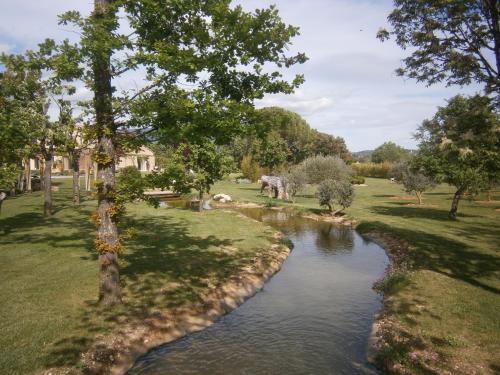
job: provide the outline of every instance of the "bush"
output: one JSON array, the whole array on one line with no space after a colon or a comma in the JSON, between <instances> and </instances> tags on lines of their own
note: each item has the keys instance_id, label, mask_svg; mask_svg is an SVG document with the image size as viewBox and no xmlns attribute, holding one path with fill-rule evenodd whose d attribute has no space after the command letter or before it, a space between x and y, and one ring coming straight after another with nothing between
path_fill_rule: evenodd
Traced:
<instances>
[{"instance_id":1,"label":"bush","mask_svg":"<svg viewBox=\"0 0 500 375\"><path fill-rule=\"evenodd\" d=\"M349 181L345 180L335 180L329 179L320 183L318 190L319 202L320 206L327 206L330 212L334 215L341 212L351 205L353 198L354 194L354 190L352 185ZM334 205L340 205L341 209L334 211Z\"/></svg>"},{"instance_id":2,"label":"bush","mask_svg":"<svg viewBox=\"0 0 500 375\"><path fill-rule=\"evenodd\" d=\"M357 175L352 177L351 178L351 184L358 185L364 184L365 182L365 178L362 176Z\"/></svg>"},{"instance_id":3,"label":"bush","mask_svg":"<svg viewBox=\"0 0 500 375\"><path fill-rule=\"evenodd\" d=\"M0 191L4 191L8 192L15 187L16 182L19 174L19 169L14 163L9 165L0 165Z\"/></svg>"},{"instance_id":4,"label":"bush","mask_svg":"<svg viewBox=\"0 0 500 375\"><path fill-rule=\"evenodd\" d=\"M305 170L303 166L299 165L292 168L289 173L288 173L283 177L285 181L287 190L293 200L297 193L303 189L306 184L307 180L307 175Z\"/></svg>"},{"instance_id":5,"label":"bush","mask_svg":"<svg viewBox=\"0 0 500 375\"><path fill-rule=\"evenodd\" d=\"M258 163L254 160L253 159L251 155L245 155L242 160L241 163L241 170L243 174L243 176L249 179L253 182L256 182L260 177L260 168Z\"/></svg>"},{"instance_id":6,"label":"bush","mask_svg":"<svg viewBox=\"0 0 500 375\"><path fill-rule=\"evenodd\" d=\"M307 179L307 183L314 184L318 184L324 181L329 180L343 181L345 180L349 181L351 176L353 173L351 168L340 158L336 156L323 156L320 155L311 157L303 161L300 165L305 172Z\"/></svg>"},{"instance_id":7,"label":"bush","mask_svg":"<svg viewBox=\"0 0 500 375\"><path fill-rule=\"evenodd\" d=\"M356 163L352 164L352 167L358 176L359 175L366 177L381 178L388 178L392 167L392 164L388 162L384 162L382 163Z\"/></svg>"},{"instance_id":8,"label":"bush","mask_svg":"<svg viewBox=\"0 0 500 375\"><path fill-rule=\"evenodd\" d=\"M400 162L393 164L389 172L389 176L387 177L393 178L398 182L402 182L403 180L403 176L406 171L408 171L409 166L408 162Z\"/></svg>"}]
</instances>

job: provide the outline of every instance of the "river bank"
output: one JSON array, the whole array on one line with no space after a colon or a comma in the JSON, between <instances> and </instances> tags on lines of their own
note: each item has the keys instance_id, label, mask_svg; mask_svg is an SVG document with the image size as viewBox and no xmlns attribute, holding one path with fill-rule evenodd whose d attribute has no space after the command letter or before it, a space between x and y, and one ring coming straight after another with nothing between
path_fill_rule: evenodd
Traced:
<instances>
[{"instance_id":1,"label":"river bank","mask_svg":"<svg viewBox=\"0 0 500 375\"><path fill-rule=\"evenodd\" d=\"M141 326L148 319L166 311L175 311L187 306L191 309L197 309L197 303L246 269L274 252L272 245L281 245L281 241L274 238L276 230L233 213L216 210L199 213L187 210L153 208L141 203L130 204L120 227L130 236L119 258L123 305L110 309L101 308L97 303L97 256L93 247L95 229L89 219L97 203L93 200L84 196L80 207L74 207L71 201L71 180L59 180L54 182L60 189L54 193L55 213L50 219L43 219L43 196L38 192L15 197L4 202L0 224L0 273L5 276L0 281L1 292L0 297L1 334L0 341L0 372L15 375L39 373L49 368L52 374L81 372L88 365L81 353L89 353L95 343L122 329Z\"/></svg>"},{"instance_id":2,"label":"river bank","mask_svg":"<svg viewBox=\"0 0 500 375\"><path fill-rule=\"evenodd\" d=\"M249 265L233 276L227 281L215 286L200 299L202 301L168 311L162 311L140 323L123 327L118 331L95 342L90 350L82 355L85 370L85 374L109 374L116 375L125 373L133 364L139 356L143 355L150 349L177 339L210 326L222 316L237 308L260 290L269 278L279 271L283 263L290 253L290 249L281 243L282 237L280 233L276 231L275 236L276 243L255 259L253 264Z\"/></svg>"},{"instance_id":3,"label":"river bank","mask_svg":"<svg viewBox=\"0 0 500 375\"><path fill-rule=\"evenodd\" d=\"M448 220L448 214L454 190L446 185L440 185L424 195L424 205L407 204L417 199L403 193L400 185L391 183L387 180L366 178L366 187L356 187L353 205L346 210L345 219L357 221L356 230L362 234L375 233L380 237L391 238L393 243L405 243L400 248L407 265L406 269L394 273L378 286L383 288L384 302L378 321L386 329L378 329L377 335L383 337L376 358L379 367L389 374L495 374L500 368L496 353L500 350L500 322L497 317L500 309L500 214L498 204L485 205L481 196L475 200L463 200L460 204L458 220ZM312 187L296 197L295 203L272 201L259 194L259 186L255 184L241 186L224 182L215 186L213 190L231 195L234 199L266 205L290 207L306 215L322 213ZM381 243L390 256L399 247Z\"/></svg>"}]
</instances>

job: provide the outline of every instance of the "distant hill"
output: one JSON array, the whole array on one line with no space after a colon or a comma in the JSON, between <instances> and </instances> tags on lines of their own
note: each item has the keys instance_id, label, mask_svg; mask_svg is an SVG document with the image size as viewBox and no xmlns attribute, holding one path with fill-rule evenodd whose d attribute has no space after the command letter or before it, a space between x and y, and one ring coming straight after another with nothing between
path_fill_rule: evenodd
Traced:
<instances>
[{"instance_id":1,"label":"distant hill","mask_svg":"<svg viewBox=\"0 0 500 375\"><path fill-rule=\"evenodd\" d=\"M353 152L352 154L355 161L366 162L370 161L371 160L371 156L374 150L362 150L364 151Z\"/></svg>"},{"instance_id":2,"label":"distant hill","mask_svg":"<svg viewBox=\"0 0 500 375\"><path fill-rule=\"evenodd\" d=\"M353 152L352 153L354 161L365 162L370 162L374 150L361 150L363 151ZM413 149L404 149L411 155L415 155L418 151L419 150Z\"/></svg>"}]
</instances>

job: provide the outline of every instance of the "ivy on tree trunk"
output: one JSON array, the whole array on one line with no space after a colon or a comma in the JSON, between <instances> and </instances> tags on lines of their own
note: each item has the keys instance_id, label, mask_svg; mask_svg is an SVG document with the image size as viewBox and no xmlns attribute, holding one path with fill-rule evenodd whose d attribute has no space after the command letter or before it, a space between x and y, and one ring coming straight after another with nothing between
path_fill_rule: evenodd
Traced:
<instances>
[{"instance_id":1,"label":"ivy on tree trunk","mask_svg":"<svg viewBox=\"0 0 500 375\"><path fill-rule=\"evenodd\" d=\"M96 247L99 254L99 300L100 304L109 306L121 303L120 279L119 275L118 254L120 246L116 221L112 214L116 196L115 185L116 129L113 116L111 75L110 62L111 50L107 45L106 37L109 32L107 28L109 18L115 16L110 9L110 0L95 0L95 7L93 15L95 23L95 32L96 40L103 39L101 45L97 47L93 54L94 102L98 139L97 152L95 156L98 170L97 192L98 198L98 215Z\"/></svg>"}]
</instances>

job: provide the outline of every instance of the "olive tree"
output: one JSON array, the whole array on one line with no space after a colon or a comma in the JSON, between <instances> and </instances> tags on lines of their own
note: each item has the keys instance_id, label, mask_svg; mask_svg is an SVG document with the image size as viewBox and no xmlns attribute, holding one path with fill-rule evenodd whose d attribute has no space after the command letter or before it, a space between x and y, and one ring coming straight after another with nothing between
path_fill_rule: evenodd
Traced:
<instances>
[{"instance_id":1,"label":"olive tree","mask_svg":"<svg viewBox=\"0 0 500 375\"><path fill-rule=\"evenodd\" d=\"M432 178L425 175L419 171L413 170L408 168L402 173L402 177L401 181L406 192L415 194L418 200L418 204L421 205L422 203L422 196L424 192L432 188L436 185L434 180Z\"/></svg>"},{"instance_id":2,"label":"olive tree","mask_svg":"<svg viewBox=\"0 0 500 375\"><path fill-rule=\"evenodd\" d=\"M344 160L337 156L326 156L318 155L306 159L301 164L301 166L305 171L307 179L307 183L312 184L318 184L326 180L349 180L353 173L352 169L346 164Z\"/></svg>"},{"instance_id":3,"label":"olive tree","mask_svg":"<svg viewBox=\"0 0 500 375\"><path fill-rule=\"evenodd\" d=\"M340 213L350 206L352 203L354 195L354 189L351 183L347 180L339 180L327 179L319 184L318 191L319 202L320 206L327 206L330 213L334 216ZM336 210L333 209L337 205L341 207Z\"/></svg>"},{"instance_id":4,"label":"olive tree","mask_svg":"<svg viewBox=\"0 0 500 375\"><path fill-rule=\"evenodd\" d=\"M297 194L299 192L304 188L307 182L307 174L303 165L298 165L291 168L290 171L283 176L282 177L285 183L286 189L293 201L294 201Z\"/></svg>"}]
</instances>

